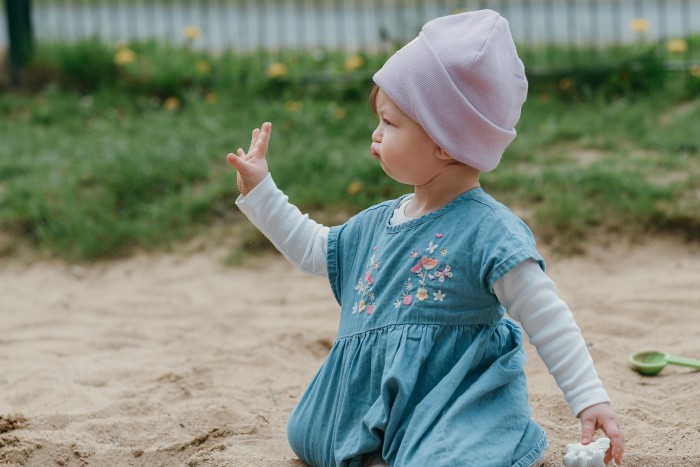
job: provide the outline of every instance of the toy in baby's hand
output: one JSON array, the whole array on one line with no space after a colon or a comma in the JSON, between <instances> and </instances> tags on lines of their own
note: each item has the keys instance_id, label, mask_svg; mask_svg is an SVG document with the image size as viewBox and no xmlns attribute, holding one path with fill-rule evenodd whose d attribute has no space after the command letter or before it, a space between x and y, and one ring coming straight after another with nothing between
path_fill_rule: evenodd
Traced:
<instances>
[{"instance_id":1,"label":"toy in baby's hand","mask_svg":"<svg viewBox=\"0 0 700 467\"><path fill-rule=\"evenodd\" d=\"M601 438L585 446L579 443L575 444L568 444L566 448L566 454L564 457L563 462L566 467L606 467L604 460L605 454L610 445L610 440L607 438Z\"/></svg>"}]
</instances>

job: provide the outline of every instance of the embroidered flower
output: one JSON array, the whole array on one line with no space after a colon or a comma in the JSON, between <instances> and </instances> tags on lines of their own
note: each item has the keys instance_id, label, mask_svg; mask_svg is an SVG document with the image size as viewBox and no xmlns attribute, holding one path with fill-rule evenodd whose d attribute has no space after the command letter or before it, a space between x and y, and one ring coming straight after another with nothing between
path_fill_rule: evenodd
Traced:
<instances>
[{"instance_id":1,"label":"embroidered flower","mask_svg":"<svg viewBox=\"0 0 700 467\"><path fill-rule=\"evenodd\" d=\"M439 262L440 261L436 259L423 256L420 263L426 270L431 270L438 266Z\"/></svg>"},{"instance_id":2,"label":"embroidered flower","mask_svg":"<svg viewBox=\"0 0 700 467\"><path fill-rule=\"evenodd\" d=\"M411 269L411 272L414 273L420 273L422 269L423 265L424 264L420 261L414 265ZM424 256L423 258L425 258Z\"/></svg>"},{"instance_id":3,"label":"embroidered flower","mask_svg":"<svg viewBox=\"0 0 700 467\"><path fill-rule=\"evenodd\" d=\"M373 290L376 281L373 272L379 269L379 260L376 260L375 253L373 253L367 264L367 268L354 288L356 292L356 301L352 309L353 314L359 313L366 310L366 315L371 315L375 308L375 294ZM373 252L377 250L375 245Z\"/></svg>"},{"instance_id":4,"label":"embroidered flower","mask_svg":"<svg viewBox=\"0 0 700 467\"><path fill-rule=\"evenodd\" d=\"M419 302L428 301L443 302L447 295L438 286L454 276L450 265L440 263L447 260L449 251L447 247L440 248L439 244L432 240L425 249L426 253L421 256L418 249L411 250L411 258L421 258L416 262L410 261L413 265L410 269L411 276L407 277L401 297L393 303L395 309L399 309L403 306L411 306L415 299ZM444 234L438 233L434 236L439 240L443 238ZM440 259L431 256L438 250ZM415 295L411 292L415 289Z\"/></svg>"}]
</instances>

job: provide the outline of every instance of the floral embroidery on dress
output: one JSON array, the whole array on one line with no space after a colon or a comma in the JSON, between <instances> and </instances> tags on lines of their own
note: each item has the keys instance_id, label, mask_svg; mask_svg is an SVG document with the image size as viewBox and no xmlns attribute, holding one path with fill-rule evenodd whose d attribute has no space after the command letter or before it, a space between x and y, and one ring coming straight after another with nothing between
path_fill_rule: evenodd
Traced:
<instances>
[{"instance_id":1,"label":"floral embroidery on dress","mask_svg":"<svg viewBox=\"0 0 700 467\"><path fill-rule=\"evenodd\" d=\"M373 272L379 269L380 263L373 254L368 263L367 269L354 288L358 296L358 298L352 309L352 314L355 314L364 312L368 315L372 314L375 308L375 295L373 291L373 287L375 283ZM377 249L376 245L372 250L376 252Z\"/></svg>"},{"instance_id":2,"label":"floral embroidery on dress","mask_svg":"<svg viewBox=\"0 0 700 467\"><path fill-rule=\"evenodd\" d=\"M446 295L438 286L447 280L453 278L453 271L449 264L441 265L441 259L432 256L439 248L439 256L445 258L448 254L448 249L444 247L440 248L440 244L432 240L424 250L427 254L422 256L410 269L410 272L417 277L418 284L416 285L413 281L414 276L410 276L405 283L401 298L394 301L394 308L399 309L403 306L409 306L415 303L414 299L420 302L430 300L432 293L432 300L438 302L443 302ZM419 255L419 249L414 249L409 256L416 259ZM444 234L438 233L434 236L438 240L443 239Z\"/></svg>"},{"instance_id":3,"label":"floral embroidery on dress","mask_svg":"<svg viewBox=\"0 0 700 467\"><path fill-rule=\"evenodd\" d=\"M447 296L440 286L453 277L454 273L450 265L446 263L449 249L441 245L445 234L437 233L434 240L430 240L427 246L423 249L412 249L410 253L411 262L410 273L403 285L400 297L393 302L394 309L399 309L427 301L442 303ZM372 249L372 255L367 264L364 272L353 289L356 291L355 303L352 307L352 314L364 314L368 316L372 315L376 308L375 297L376 276L380 266L380 262L377 258L379 248L375 245Z\"/></svg>"}]
</instances>

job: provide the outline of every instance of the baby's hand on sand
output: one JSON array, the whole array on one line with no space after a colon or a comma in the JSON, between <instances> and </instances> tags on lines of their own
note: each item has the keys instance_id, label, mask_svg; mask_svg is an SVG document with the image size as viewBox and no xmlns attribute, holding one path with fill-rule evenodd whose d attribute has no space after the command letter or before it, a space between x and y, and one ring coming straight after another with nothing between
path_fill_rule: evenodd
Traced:
<instances>
[{"instance_id":1,"label":"baby's hand on sand","mask_svg":"<svg viewBox=\"0 0 700 467\"><path fill-rule=\"evenodd\" d=\"M227 157L228 163L237 170L237 185L241 194L245 196L266 177L269 172L266 158L271 132L271 122L264 122L261 129L256 128L252 133L252 138L250 147L247 153L239 147L236 154L229 153Z\"/></svg>"},{"instance_id":2,"label":"baby's hand on sand","mask_svg":"<svg viewBox=\"0 0 700 467\"><path fill-rule=\"evenodd\" d=\"M594 432L598 429L602 429L603 431L610 440L610 446L606 452L604 461L607 465L613 458L617 464L622 464L625 442L621 427L615 411L608 403L600 403L589 407L581 411L577 416L581 421L582 427L581 444L585 445L589 444L592 440Z\"/></svg>"}]
</instances>

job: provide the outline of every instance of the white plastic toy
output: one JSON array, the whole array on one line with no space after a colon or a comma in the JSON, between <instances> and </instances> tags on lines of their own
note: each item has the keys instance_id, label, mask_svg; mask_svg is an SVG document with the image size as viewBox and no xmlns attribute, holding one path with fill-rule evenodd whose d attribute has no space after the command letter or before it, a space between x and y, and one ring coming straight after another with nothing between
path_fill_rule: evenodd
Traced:
<instances>
[{"instance_id":1,"label":"white plastic toy","mask_svg":"<svg viewBox=\"0 0 700 467\"><path fill-rule=\"evenodd\" d=\"M566 467L606 467L604 460L605 453L610 445L610 439L603 437L585 446L579 443L575 444L568 444L566 448L566 454L564 457L563 462Z\"/></svg>"}]
</instances>

